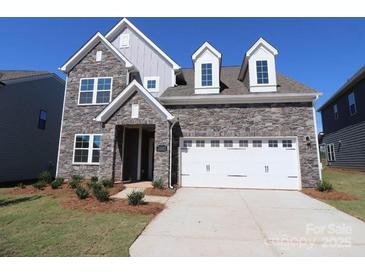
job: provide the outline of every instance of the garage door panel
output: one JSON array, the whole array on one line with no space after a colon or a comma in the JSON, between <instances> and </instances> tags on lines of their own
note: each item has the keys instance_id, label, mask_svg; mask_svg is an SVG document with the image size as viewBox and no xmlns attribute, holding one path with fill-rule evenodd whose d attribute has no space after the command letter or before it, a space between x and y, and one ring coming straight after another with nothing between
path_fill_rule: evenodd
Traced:
<instances>
[{"instance_id":1,"label":"garage door panel","mask_svg":"<svg viewBox=\"0 0 365 274\"><path fill-rule=\"evenodd\" d=\"M294 138L290 137L281 139L273 137L267 138L252 138L248 139L242 138L233 139L229 147L224 147L224 140L218 139L205 139L205 147L197 147L195 142L192 140L192 146L187 148L181 148L181 186L204 187L251 188L284 189L299 189L299 166L297 146ZM219 147L211 147L211 140L219 140ZM261 141L261 147L254 147L253 140ZM240 146L240 140L244 140L248 143L247 147Z\"/></svg>"}]
</instances>

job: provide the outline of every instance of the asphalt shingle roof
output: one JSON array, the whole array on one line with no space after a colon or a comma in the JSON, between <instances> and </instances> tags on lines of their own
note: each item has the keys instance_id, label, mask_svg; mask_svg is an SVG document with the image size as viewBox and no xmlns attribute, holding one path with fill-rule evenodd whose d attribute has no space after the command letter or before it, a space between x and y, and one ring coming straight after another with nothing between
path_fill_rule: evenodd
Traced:
<instances>
[{"instance_id":1,"label":"asphalt shingle roof","mask_svg":"<svg viewBox=\"0 0 365 274\"><path fill-rule=\"evenodd\" d=\"M49 72L45 71L37 71L19 70L0 70L0 81L16 80L17 79L30 77L44 75L50 74Z\"/></svg>"},{"instance_id":2,"label":"asphalt shingle roof","mask_svg":"<svg viewBox=\"0 0 365 274\"><path fill-rule=\"evenodd\" d=\"M229 67L221 67L221 90L220 95L235 95L248 94L250 93L248 88L245 84L245 81L242 82L238 80L238 76L240 71L240 66L233 66ZM194 96L194 71L192 67L187 69L181 69L187 85L179 85L175 87L170 87L163 93L161 97L182 96ZM287 77L277 73L277 80L278 88L277 93L316 93L317 91L307 86Z\"/></svg>"}]
</instances>

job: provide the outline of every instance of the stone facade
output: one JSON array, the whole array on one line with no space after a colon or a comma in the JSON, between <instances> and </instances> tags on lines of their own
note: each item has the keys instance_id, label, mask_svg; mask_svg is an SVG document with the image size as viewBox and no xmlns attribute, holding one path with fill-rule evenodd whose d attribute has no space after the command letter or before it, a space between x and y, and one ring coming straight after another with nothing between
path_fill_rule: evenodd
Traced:
<instances>
[{"instance_id":1,"label":"stone facade","mask_svg":"<svg viewBox=\"0 0 365 274\"><path fill-rule=\"evenodd\" d=\"M312 103L287 103L285 104L251 104L229 105L201 105L179 106L167 106L167 108L175 117L179 119L179 123L173 128L173 166L172 171L173 183L176 183L178 179L178 149L180 137L248 137L257 136L266 137L273 136L297 136L299 145L301 172L302 183L303 187L313 187L319 180L319 171L316 146L316 139L312 108ZM305 140L305 136L309 136L312 143L308 146Z\"/></svg>"},{"instance_id":2,"label":"stone facade","mask_svg":"<svg viewBox=\"0 0 365 274\"><path fill-rule=\"evenodd\" d=\"M63 118L59 160L57 176L61 176L68 179L73 175L82 175L86 177L94 176L111 178L113 173L113 158L115 154L115 125L108 125L104 127L99 123L92 120L102 111L105 105L96 105L82 106L78 105L80 79L91 77L113 77L112 94L112 100L126 87L127 79L127 70L122 62L114 56L112 52L103 44L99 43L69 72L67 80L67 86ZM73 156L74 138L75 134L102 134L102 152L100 158L100 166L96 165L72 164ZM96 62L96 52L102 50L102 62Z\"/></svg>"}]
</instances>

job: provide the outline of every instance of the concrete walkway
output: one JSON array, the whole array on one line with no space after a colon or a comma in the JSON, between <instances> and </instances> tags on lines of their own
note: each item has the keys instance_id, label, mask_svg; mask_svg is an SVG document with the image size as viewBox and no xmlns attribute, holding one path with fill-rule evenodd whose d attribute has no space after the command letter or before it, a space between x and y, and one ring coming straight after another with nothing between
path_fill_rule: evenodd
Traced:
<instances>
[{"instance_id":1,"label":"concrete walkway","mask_svg":"<svg viewBox=\"0 0 365 274\"><path fill-rule=\"evenodd\" d=\"M130 256L365 256L365 223L301 193L294 191L215 189L182 188L166 203L167 208L152 221L130 248Z\"/></svg>"}]
</instances>

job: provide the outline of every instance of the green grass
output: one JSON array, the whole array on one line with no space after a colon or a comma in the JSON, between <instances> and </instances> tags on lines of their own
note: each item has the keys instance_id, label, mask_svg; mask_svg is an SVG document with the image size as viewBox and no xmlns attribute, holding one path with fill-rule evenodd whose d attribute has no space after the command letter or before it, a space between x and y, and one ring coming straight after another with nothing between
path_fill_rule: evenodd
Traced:
<instances>
[{"instance_id":1,"label":"green grass","mask_svg":"<svg viewBox=\"0 0 365 274\"><path fill-rule=\"evenodd\" d=\"M344 171L336 169L332 169L326 168L323 172L323 179L331 183L336 191L343 192L354 195L359 199L357 200L349 201L327 200L322 200L325 202L347 213L365 221L365 173L357 171Z\"/></svg>"},{"instance_id":2,"label":"green grass","mask_svg":"<svg viewBox=\"0 0 365 274\"><path fill-rule=\"evenodd\" d=\"M102 212L94 213L78 210L65 209L60 206L57 199L41 195L14 195L6 194L6 189L0 189L0 256L128 256L129 247L141 232L151 217L139 214L108 213Z\"/></svg>"}]
</instances>

